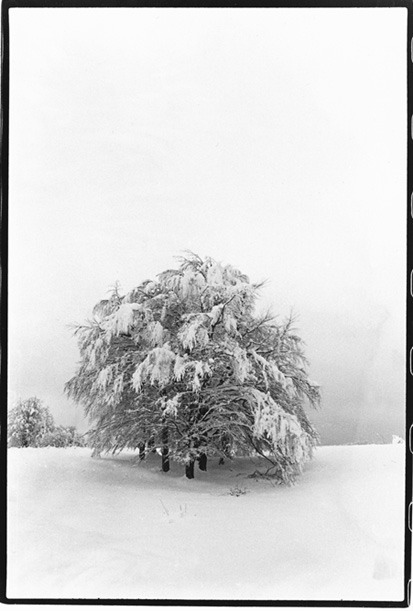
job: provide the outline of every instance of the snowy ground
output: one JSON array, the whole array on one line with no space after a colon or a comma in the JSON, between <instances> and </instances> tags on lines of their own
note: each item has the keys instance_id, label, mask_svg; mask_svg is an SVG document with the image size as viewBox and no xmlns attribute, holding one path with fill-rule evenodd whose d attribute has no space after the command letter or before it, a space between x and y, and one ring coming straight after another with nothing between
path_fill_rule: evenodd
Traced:
<instances>
[{"instance_id":1,"label":"snowy ground","mask_svg":"<svg viewBox=\"0 0 413 611\"><path fill-rule=\"evenodd\" d=\"M403 600L404 512L404 445L370 446L321 447L297 484L290 488L245 478L256 466L240 459L221 468L212 460L207 473L197 471L195 480L184 479L182 466L174 465L169 475L159 472L159 456L154 456L144 465L136 462L131 454L92 460L88 449L13 449L9 451L8 482L8 598L133 598L361 600ZM239 496L229 494L236 487L247 490Z\"/></svg>"}]
</instances>

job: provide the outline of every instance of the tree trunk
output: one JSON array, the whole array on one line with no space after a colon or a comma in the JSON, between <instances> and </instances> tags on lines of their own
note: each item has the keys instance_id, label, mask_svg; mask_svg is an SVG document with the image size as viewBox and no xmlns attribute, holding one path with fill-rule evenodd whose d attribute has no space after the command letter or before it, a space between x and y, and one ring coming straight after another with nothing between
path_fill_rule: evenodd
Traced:
<instances>
[{"instance_id":1,"label":"tree trunk","mask_svg":"<svg viewBox=\"0 0 413 611\"><path fill-rule=\"evenodd\" d=\"M165 426L162 430L162 470L164 472L168 472L170 468L169 456L168 437L168 430Z\"/></svg>"},{"instance_id":2,"label":"tree trunk","mask_svg":"<svg viewBox=\"0 0 413 611\"><path fill-rule=\"evenodd\" d=\"M186 462L185 471L186 477L189 479L193 479L194 477L194 460L190 460L187 464Z\"/></svg>"},{"instance_id":3,"label":"tree trunk","mask_svg":"<svg viewBox=\"0 0 413 611\"><path fill-rule=\"evenodd\" d=\"M142 442L138 444L139 454L139 456L140 460L144 460L146 456L145 451L145 443Z\"/></svg>"},{"instance_id":4,"label":"tree trunk","mask_svg":"<svg viewBox=\"0 0 413 611\"><path fill-rule=\"evenodd\" d=\"M205 453L201 453L198 459L199 469L202 471L207 471L207 456Z\"/></svg>"}]
</instances>

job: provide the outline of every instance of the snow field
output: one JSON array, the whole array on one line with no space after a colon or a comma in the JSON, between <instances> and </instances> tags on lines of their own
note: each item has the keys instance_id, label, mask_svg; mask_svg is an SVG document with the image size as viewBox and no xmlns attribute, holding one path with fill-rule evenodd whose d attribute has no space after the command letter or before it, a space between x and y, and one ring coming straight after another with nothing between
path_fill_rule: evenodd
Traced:
<instances>
[{"instance_id":1,"label":"snow field","mask_svg":"<svg viewBox=\"0 0 413 611\"><path fill-rule=\"evenodd\" d=\"M209 461L207 474L196 469L196 480L187 480L183 475L183 465L173 464L170 474L160 472L160 457L152 454L146 463L139 463L131 452L91 460L89 448L11 448L8 455L8 571L7 592L8 598L103 598L321 600L403 600L404 522L404 445L320 447L295 486L277 486L246 477L258 467L258 462L240 458L219 467L217 459Z\"/></svg>"}]
</instances>

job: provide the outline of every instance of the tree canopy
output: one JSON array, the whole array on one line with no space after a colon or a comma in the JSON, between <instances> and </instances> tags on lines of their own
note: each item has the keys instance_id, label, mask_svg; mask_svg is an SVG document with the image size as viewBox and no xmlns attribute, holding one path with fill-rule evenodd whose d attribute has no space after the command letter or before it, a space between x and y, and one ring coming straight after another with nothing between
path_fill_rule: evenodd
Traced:
<instances>
[{"instance_id":1,"label":"tree canopy","mask_svg":"<svg viewBox=\"0 0 413 611\"><path fill-rule=\"evenodd\" d=\"M305 412L307 406L317 406L320 399L319 386L309 379L303 343L294 330L292 317L280 324L271 314L256 314L255 310L260 284L251 283L247 276L232 266L190 253L179 259L179 267L160 273L155 281L146 280L123 296L116 286L108 299L100 301L93 309L93 319L75 328L81 359L77 374L64 386L68 395L83 406L93 425L89 439L97 450L117 451L126 448L139 448L162 446L164 471L169 467L169 458L179 461L190 467L196 459L206 468L206 456L260 455L268 461L268 472L283 482L293 481L311 455L318 437Z\"/></svg>"}]
</instances>

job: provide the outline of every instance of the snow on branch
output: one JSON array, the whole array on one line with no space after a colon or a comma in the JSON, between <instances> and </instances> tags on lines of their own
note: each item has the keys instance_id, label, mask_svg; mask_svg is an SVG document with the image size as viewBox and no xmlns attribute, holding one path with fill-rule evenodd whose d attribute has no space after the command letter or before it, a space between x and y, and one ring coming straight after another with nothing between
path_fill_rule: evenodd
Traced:
<instances>
[{"instance_id":1,"label":"snow on branch","mask_svg":"<svg viewBox=\"0 0 413 611\"><path fill-rule=\"evenodd\" d=\"M300 470L301 470L305 461L311 458L314 442L309 434L304 431L296 416L287 412L273 399L269 393L264 393L254 388L249 388L246 394L252 406L254 413L253 435L258 439L264 438L268 439L275 455L279 452Z\"/></svg>"},{"instance_id":2,"label":"snow on branch","mask_svg":"<svg viewBox=\"0 0 413 611\"><path fill-rule=\"evenodd\" d=\"M151 350L143 362L136 367L135 372L132 377L132 384L136 392L140 393L144 381L149 378L150 383L153 385L157 382L161 388L169 382L173 365L175 358L175 353L171 351L170 345L166 343L161 347L157 347Z\"/></svg>"},{"instance_id":3,"label":"snow on branch","mask_svg":"<svg viewBox=\"0 0 413 611\"><path fill-rule=\"evenodd\" d=\"M208 344L209 340L208 332L204 325L206 317L202 314L197 314L191 317L180 329L178 333L178 337L184 349L191 351L197 346L204 347Z\"/></svg>"},{"instance_id":4,"label":"snow on branch","mask_svg":"<svg viewBox=\"0 0 413 611\"><path fill-rule=\"evenodd\" d=\"M122 303L119 308L104 320L101 324L102 328L107 332L109 336L118 336L121 334L129 334L134 323L135 316L135 312L142 311L142 305L135 303Z\"/></svg>"}]
</instances>

